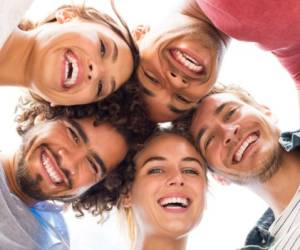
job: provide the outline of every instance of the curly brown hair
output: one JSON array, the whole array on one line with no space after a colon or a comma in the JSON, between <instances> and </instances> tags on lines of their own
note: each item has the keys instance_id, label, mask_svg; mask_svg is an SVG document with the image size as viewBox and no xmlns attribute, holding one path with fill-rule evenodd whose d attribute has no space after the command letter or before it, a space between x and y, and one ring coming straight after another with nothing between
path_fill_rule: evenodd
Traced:
<instances>
[{"instance_id":1,"label":"curly brown hair","mask_svg":"<svg viewBox=\"0 0 300 250\"><path fill-rule=\"evenodd\" d=\"M117 91L102 101L90 104L71 106L60 106L52 107L44 102L38 102L29 96L21 98L17 107L17 114L16 118L17 124L17 130L20 135L24 135L28 131L34 126L34 120L38 115L43 114L47 120L53 120L63 118L79 119L87 117L94 117L94 127L101 123L108 123L117 129L124 137L129 147L129 151L123 160L106 178L95 185L91 188L83 195L77 199L71 202L72 207L75 211L79 212L79 216L84 215L84 210L91 212L94 215L102 215L103 212L111 210L113 206L117 204L125 184L125 177L127 173L127 167L130 162L135 151L152 133L156 126L156 123L150 121L145 113L137 91L130 83L123 86Z\"/></svg>"},{"instance_id":2,"label":"curly brown hair","mask_svg":"<svg viewBox=\"0 0 300 250\"><path fill-rule=\"evenodd\" d=\"M85 6L84 4L80 5L63 5L58 8L50 14L43 20L39 22L35 23L29 20L24 20L20 23L18 27L22 30L26 31L34 29L44 24L53 22L57 22L56 12L63 9L69 10L67 12L74 13L75 16L88 21L103 24L110 28L112 30L119 36L124 40L130 49L133 57L134 65L134 70L138 66L139 62L139 52L138 47L135 41L132 36L128 26L125 21L120 15L117 10L115 6L114 0L111 0L111 6L118 19L121 24L121 27L112 17L105 13L92 7Z\"/></svg>"}]
</instances>

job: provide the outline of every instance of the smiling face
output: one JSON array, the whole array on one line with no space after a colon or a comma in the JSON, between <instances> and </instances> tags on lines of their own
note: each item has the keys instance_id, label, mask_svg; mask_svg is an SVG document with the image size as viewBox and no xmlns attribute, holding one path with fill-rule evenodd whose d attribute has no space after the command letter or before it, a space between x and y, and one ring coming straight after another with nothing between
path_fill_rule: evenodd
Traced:
<instances>
[{"instance_id":1,"label":"smiling face","mask_svg":"<svg viewBox=\"0 0 300 250\"><path fill-rule=\"evenodd\" d=\"M205 205L206 181L205 172L201 158L193 146L185 138L172 134L164 134L153 138L139 154L135 157L136 173L130 196L131 204L135 218L140 229L147 234L157 234L176 238L184 235L197 225L202 216L203 209Z\"/></svg>"},{"instance_id":2,"label":"smiling face","mask_svg":"<svg viewBox=\"0 0 300 250\"><path fill-rule=\"evenodd\" d=\"M32 57L29 66L31 89L44 99L54 104L65 105L84 104L93 102L103 99L119 88L130 76L133 71L133 58L130 49L124 40L107 25L85 21L75 18L71 20L63 23L47 23L30 32L34 32L36 42L32 53Z\"/></svg>"},{"instance_id":3,"label":"smiling face","mask_svg":"<svg viewBox=\"0 0 300 250\"><path fill-rule=\"evenodd\" d=\"M92 119L87 118L78 120L66 120L46 121L34 127L25 135L20 159L17 165L16 178L22 192L37 200L56 199L72 199L79 196L91 187L100 181L124 158L127 151L127 145L122 135L117 132L115 128L108 124L104 124L94 127Z\"/></svg>"},{"instance_id":4,"label":"smiling face","mask_svg":"<svg viewBox=\"0 0 300 250\"><path fill-rule=\"evenodd\" d=\"M168 21L158 29L151 30L138 42L141 60L137 72L137 76L142 86L144 99L151 117L154 121L168 121L173 120L181 115L188 110L195 106L202 97L209 92L216 79L223 48L221 40L207 23L194 18L178 14L172 18L172 21Z\"/></svg>"},{"instance_id":5,"label":"smiling face","mask_svg":"<svg viewBox=\"0 0 300 250\"><path fill-rule=\"evenodd\" d=\"M256 108L244 102L235 95L222 93L224 94L215 94L207 97L202 101L200 106L194 116L191 128L192 134L200 151L212 169L217 173L225 177L234 182L244 184L253 181L263 181L271 177L277 169L280 156L280 149L278 141L279 137L279 130L271 118L271 114L270 110L263 106Z\"/></svg>"}]
</instances>

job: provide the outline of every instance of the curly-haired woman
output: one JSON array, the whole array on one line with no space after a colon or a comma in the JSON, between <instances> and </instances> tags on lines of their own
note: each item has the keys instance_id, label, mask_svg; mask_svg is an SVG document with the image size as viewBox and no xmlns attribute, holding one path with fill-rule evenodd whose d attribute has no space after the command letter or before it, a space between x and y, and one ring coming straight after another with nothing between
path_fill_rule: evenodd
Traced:
<instances>
[{"instance_id":1,"label":"curly-haired woman","mask_svg":"<svg viewBox=\"0 0 300 250\"><path fill-rule=\"evenodd\" d=\"M138 51L125 23L115 10L121 25L109 16L91 7L67 5L57 9L40 23L34 24L28 21L22 22L19 27L14 29L0 50L0 85L18 86L27 88L43 99L55 105L67 105L84 104L99 101L110 95L131 77L138 60ZM112 8L115 9L112 1Z\"/></svg>"}]
</instances>

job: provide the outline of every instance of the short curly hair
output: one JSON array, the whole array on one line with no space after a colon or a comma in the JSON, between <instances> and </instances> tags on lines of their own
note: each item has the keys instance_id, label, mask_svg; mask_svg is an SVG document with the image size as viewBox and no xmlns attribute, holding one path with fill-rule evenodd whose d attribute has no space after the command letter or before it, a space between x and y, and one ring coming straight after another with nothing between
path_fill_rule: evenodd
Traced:
<instances>
[{"instance_id":1,"label":"short curly hair","mask_svg":"<svg viewBox=\"0 0 300 250\"><path fill-rule=\"evenodd\" d=\"M43 20L34 24L31 20L24 19L18 26L20 29L26 31L34 29L44 24L48 23L57 22L56 12L60 10L65 9L79 17L90 22L100 23L105 25L115 32L119 36L124 40L130 49L133 57L134 64L134 68L138 67L139 61L139 52L138 47L135 41L132 36L127 24L117 11L115 5L114 0L111 0L111 6L114 12L118 18L122 26L119 25L112 17L105 13L92 7L85 6L84 4L80 5L63 5L58 8L50 14ZM121 29L124 28L125 32Z\"/></svg>"},{"instance_id":2,"label":"short curly hair","mask_svg":"<svg viewBox=\"0 0 300 250\"><path fill-rule=\"evenodd\" d=\"M131 160L133 153L139 144L143 143L152 133L156 126L154 122L150 121L144 111L137 90L129 84L123 86L117 91L102 101L90 104L71 106L58 106L52 107L48 104L44 102L39 102L35 100L29 95L21 98L17 107L16 113L17 131L22 136L34 126L34 120L38 115L43 114L47 120L53 120L62 118L79 119L87 117L94 117L94 127L101 123L108 123L117 129L124 137L129 147L129 151L123 160L106 178L95 185L91 188L83 195L77 199L71 202L72 206L75 211L79 212L79 216L84 214L84 209L90 212L94 215L102 215L103 212L111 210L114 205L116 205L125 184L124 176L126 173L127 166Z\"/></svg>"}]
</instances>

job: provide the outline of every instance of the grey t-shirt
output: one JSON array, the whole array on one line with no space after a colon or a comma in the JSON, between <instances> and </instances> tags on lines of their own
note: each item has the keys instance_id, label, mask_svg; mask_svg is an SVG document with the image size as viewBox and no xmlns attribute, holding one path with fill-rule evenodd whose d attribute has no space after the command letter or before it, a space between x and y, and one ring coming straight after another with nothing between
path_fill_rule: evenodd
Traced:
<instances>
[{"instance_id":1,"label":"grey t-shirt","mask_svg":"<svg viewBox=\"0 0 300 250\"><path fill-rule=\"evenodd\" d=\"M7 182L2 163L0 161L0 234L0 250L49 250L47 249L56 250L70 249L69 247L61 238L52 226L45 226L48 222L41 223L37 217L31 212L30 208L25 205L17 196L10 192Z\"/></svg>"}]
</instances>

